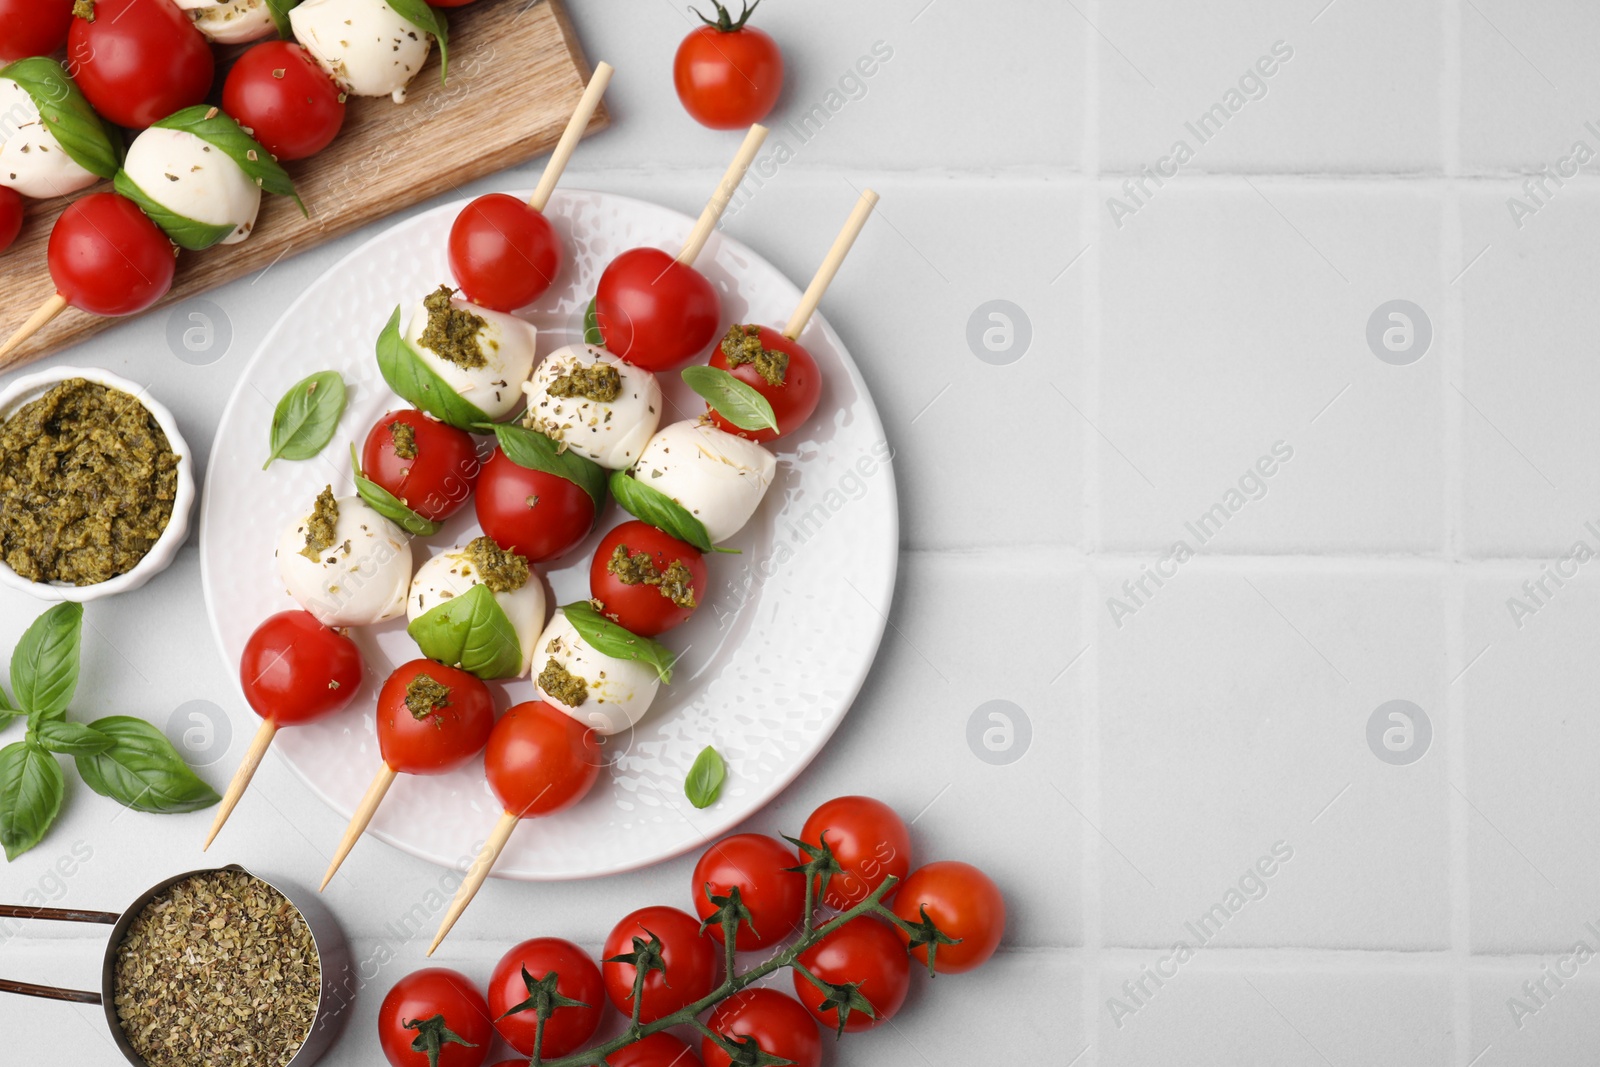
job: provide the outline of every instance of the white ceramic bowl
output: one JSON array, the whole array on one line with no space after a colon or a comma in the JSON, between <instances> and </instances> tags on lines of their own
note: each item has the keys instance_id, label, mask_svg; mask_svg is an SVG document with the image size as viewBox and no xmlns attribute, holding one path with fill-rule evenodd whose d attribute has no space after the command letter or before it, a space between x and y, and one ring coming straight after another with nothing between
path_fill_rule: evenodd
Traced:
<instances>
[{"instance_id":1,"label":"white ceramic bowl","mask_svg":"<svg viewBox=\"0 0 1600 1067\"><path fill-rule=\"evenodd\" d=\"M192 457L170 411L150 396L145 388L108 372L93 368L60 367L19 377L0 391L0 423L11 418L20 408L63 381L79 377L135 396L157 421L179 461L176 494L171 517L162 535L133 569L106 582L83 586L60 583L41 583L27 580L0 561L0 586L22 591L43 600L85 602L140 588L172 563L188 534L189 516L196 495Z\"/></svg>"}]
</instances>

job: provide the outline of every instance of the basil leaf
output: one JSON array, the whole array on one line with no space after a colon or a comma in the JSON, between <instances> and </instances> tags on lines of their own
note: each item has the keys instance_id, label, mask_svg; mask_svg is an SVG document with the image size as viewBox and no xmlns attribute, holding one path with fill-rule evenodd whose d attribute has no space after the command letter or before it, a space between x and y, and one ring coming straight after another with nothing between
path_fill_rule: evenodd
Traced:
<instances>
[{"instance_id":1,"label":"basil leaf","mask_svg":"<svg viewBox=\"0 0 1600 1067\"><path fill-rule=\"evenodd\" d=\"M652 639L636 635L605 616L588 601L579 601L560 608L569 621L585 641L598 652L614 658L643 662L654 668L663 683L670 684L676 656L668 648Z\"/></svg>"},{"instance_id":2,"label":"basil leaf","mask_svg":"<svg viewBox=\"0 0 1600 1067\"><path fill-rule=\"evenodd\" d=\"M64 720L46 720L39 723L34 733L34 740L48 751L66 755L93 755L106 750L113 745L112 738L86 725Z\"/></svg>"},{"instance_id":3,"label":"basil leaf","mask_svg":"<svg viewBox=\"0 0 1600 1067\"><path fill-rule=\"evenodd\" d=\"M308 460L317 456L333 437L346 406L347 394L345 384L337 372L323 371L312 374L295 385L282 398L275 409L270 433L271 453L263 469L269 468L274 460L281 458L296 461Z\"/></svg>"},{"instance_id":4,"label":"basil leaf","mask_svg":"<svg viewBox=\"0 0 1600 1067\"><path fill-rule=\"evenodd\" d=\"M356 449L352 442L351 449L355 484L358 496L381 515L399 525L407 532L415 536L428 537L437 533L441 527L440 523L427 519L408 507L405 502L365 476L362 472Z\"/></svg>"},{"instance_id":5,"label":"basil leaf","mask_svg":"<svg viewBox=\"0 0 1600 1067\"><path fill-rule=\"evenodd\" d=\"M513 626L486 585L476 585L465 594L443 602L429 610L410 624L407 631L427 658L451 666L457 666L485 680L518 677L523 667L521 645Z\"/></svg>"},{"instance_id":6,"label":"basil leaf","mask_svg":"<svg viewBox=\"0 0 1600 1067\"><path fill-rule=\"evenodd\" d=\"M685 794L696 809L706 809L719 798L726 778L726 764L714 747L707 746L700 752L690 770L685 783Z\"/></svg>"},{"instance_id":7,"label":"basil leaf","mask_svg":"<svg viewBox=\"0 0 1600 1067\"><path fill-rule=\"evenodd\" d=\"M526 469L540 471L568 480L583 489L593 500L597 517L605 505L607 474L605 470L587 458L565 449L542 433L516 424L495 424L483 423L476 428L481 432L493 432L501 449L512 462Z\"/></svg>"},{"instance_id":8,"label":"basil leaf","mask_svg":"<svg viewBox=\"0 0 1600 1067\"><path fill-rule=\"evenodd\" d=\"M686 384L709 403L713 410L741 429L751 431L769 428L776 433L779 428L771 403L760 392L728 371L704 365L687 367L680 373Z\"/></svg>"},{"instance_id":9,"label":"basil leaf","mask_svg":"<svg viewBox=\"0 0 1600 1067\"><path fill-rule=\"evenodd\" d=\"M290 11L299 4L301 0L266 0L266 5L273 20L277 32L281 40L292 40L292 27L288 16Z\"/></svg>"},{"instance_id":10,"label":"basil leaf","mask_svg":"<svg viewBox=\"0 0 1600 1067\"><path fill-rule=\"evenodd\" d=\"M76 770L90 789L136 811L151 813L179 813L200 810L219 802L220 796L191 770L161 731L142 719L126 716L112 716L96 720L91 727L112 739L112 746L99 754L75 756Z\"/></svg>"},{"instance_id":11,"label":"basil leaf","mask_svg":"<svg viewBox=\"0 0 1600 1067\"><path fill-rule=\"evenodd\" d=\"M4 729L14 719L24 714L19 708L15 707L9 696L5 693L4 689L0 687L0 729Z\"/></svg>"},{"instance_id":12,"label":"basil leaf","mask_svg":"<svg viewBox=\"0 0 1600 1067\"><path fill-rule=\"evenodd\" d=\"M115 137L94 110L65 69L54 60L44 57L31 57L19 60L0 70L0 76L14 81L26 91L39 111L44 125L68 157L84 169L103 179L112 179L120 166L122 155L120 138Z\"/></svg>"},{"instance_id":13,"label":"basil leaf","mask_svg":"<svg viewBox=\"0 0 1600 1067\"><path fill-rule=\"evenodd\" d=\"M597 300L592 298L587 307L584 319L584 340L586 344L600 347L604 347L605 341L604 336L599 327L597 313Z\"/></svg>"},{"instance_id":14,"label":"basil leaf","mask_svg":"<svg viewBox=\"0 0 1600 1067\"><path fill-rule=\"evenodd\" d=\"M610 480L611 493L621 507L635 517L704 552L713 550L703 523L670 497L623 471L612 472Z\"/></svg>"},{"instance_id":15,"label":"basil leaf","mask_svg":"<svg viewBox=\"0 0 1600 1067\"><path fill-rule=\"evenodd\" d=\"M175 212L152 198L123 170L118 170L112 183L116 192L132 201L179 247L194 251L204 250L219 243L233 233L236 227L231 225L203 223Z\"/></svg>"},{"instance_id":16,"label":"basil leaf","mask_svg":"<svg viewBox=\"0 0 1600 1067\"><path fill-rule=\"evenodd\" d=\"M227 154L264 192L291 197L308 218L309 213L295 190L292 179L271 154L232 118L217 108L201 104L183 109L155 123L155 127L192 133Z\"/></svg>"},{"instance_id":17,"label":"basil leaf","mask_svg":"<svg viewBox=\"0 0 1600 1067\"><path fill-rule=\"evenodd\" d=\"M386 0L389 7L403 19L420 29L433 35L438 41L441 58L441 83L446 82L448 61L448 25L444 15L428 5L424 0Z\"/></svg>"},{"instance_id":18,"label":"basil leaf","mask_svg":"<svg viewBox=\"0 0 1600 1067\"><path fill-rule=\"evenodd\" d=\"M65 776L56 758L37 744L18 741L0 750L0 843L4 848L8 863L37 845L60 812L65 792Z\"/></svg>"},{"instance_id":19,"label":"basil leaf","mask_svg":"<svg viewBox=\"0 0 1600 1067\"><path fill-rule=\"evenodd\" d=\"M400 330L401 309L397 308L377 341L377 360L381 374L391 389L410 404L459 429L469 431L492 422L485 413L462 397L431 369L404 339Z\"/></svg>"},{"instance_id":20,"label":"basil leaf","mask_svg":"<svg viewBox=\"0 0 1600 1067\"><path fill-rule=\"evenodd\" d=\"M30 714L30 723L63 718L76 688L79 674L79 655L83 609L81 604L64 602L47 610L30 625L13 652L10 668L11 680L20 708Z\"/></svg>"}]
</instances>

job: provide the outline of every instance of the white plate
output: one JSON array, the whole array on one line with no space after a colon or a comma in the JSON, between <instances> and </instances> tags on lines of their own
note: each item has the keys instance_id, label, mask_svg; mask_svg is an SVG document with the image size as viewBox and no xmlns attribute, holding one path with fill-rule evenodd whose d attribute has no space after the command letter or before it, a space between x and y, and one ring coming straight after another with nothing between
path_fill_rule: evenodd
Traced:
<instances>
[{"instance_id":1,"label":"white plate","mask_svg":"<svg viewBox=\"0 0 1600 1067\"><path fill-rule=\"evenodd\" d=\"M572 810L519 827L495 869L497 876L527 880L583 878L630 870L677 855L733 827L771 800L814 758L844 717L867 675L883 633L897 565L898 518L891 456L878 415L854 362L820 316L801 339L819 363L826 383L817 415L781 445L778 479L752 522L728 544L743 555L712 555L709 599L689 622L663 638L684 660L646 718L631 732L608 739L609 763L592 792ZM449 278L445 240L465 200L414 217L375 237L335 266L289 308L246 368L221 420L206 479L200 526L202 577L213 629L226 660L237 663L248 636L265 616L294 606L278 580L272 555L279 528L331 481L337 495L351 492L350 450L386 410L403 406L377 373L374 341L397 304L410 305ZM547 211L570 254L562 277L524 316L538 326L540 355L580 338L583 309L607 263L627 247L678 248L693 221L665 208L610 194L560 190ZM354 634L366 658L367 679L352 708L324 721L279 732L273 748L329 806L348 818L379 767L372 698L389 671L419 654L398 620ZM501 812L477 760L442 777L400 776L371 825L371 834L425 860L464 869ZM299 378L327 368L340 372L350 389L350 403L334 441L317 460L262 468L274 404ZM720 292L725 321L783 323L800 297L797 287L747 247L716 234L698 264ZM544 570L553 606L588 597L588 564L600 536L628 517L612 503L585 544ZM683 780L698 752L711 744L728 760L729 778L718 803L698 812L684 798ZM478 534L470 505L433 538L414 544L418 562ZM670 418L696 415L704 406L674 375L663 376ZM531 680L495 684L499 708L534 698ZM240 701L235 736L248 736L257 724ZM359 873L365 843L347 861L345 870Z\"/></svg>"}]
</instances>

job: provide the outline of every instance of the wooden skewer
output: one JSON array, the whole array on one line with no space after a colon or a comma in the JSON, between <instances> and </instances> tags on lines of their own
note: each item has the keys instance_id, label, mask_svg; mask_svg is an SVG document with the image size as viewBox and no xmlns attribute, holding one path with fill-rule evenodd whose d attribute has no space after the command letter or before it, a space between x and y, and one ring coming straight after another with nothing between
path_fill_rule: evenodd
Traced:
<instances>
[{"instance_id":1,"label":"wooden skewer","mask_svg":"<svg viewBox=\"0 0 1600 1067\"><path fill-rule=\"evenodd\" d=\"M796 340L805 329L845 259L879 201L879 195L869 188L863 191L846 224L837 237L823 263L815 275L782 334L790 340Z\"/></svg>"},{"instance_id":2,"label":"wooden skewer","mask_svg":"<svg viewBox=\"0 0 1600 1067\"><path fill-rule=\"evenodd\" d=\"M363 834L396 777L397 771L385 763L373 780L353 815L319 888L319 892L324 891L356 843Z\"/></svg>"},{"instance_id":3,"label":"wooden skewer","mask_svg":"<svg viewBox=\"0 0 1600 1067\"><path fill-rule=\"evenodd\" d=\"M228 819L256 772L278 729L277 723L265 719L254 736L244 759L228 787L201 851L207 851Z\"/></svg>"},{"instance_id":4,"label":"wooden skewer","mask_svg":"<svg viewBox=\"0 0 1600 1067\"><path fill-rule=\"evenodd\" d=\"M756 123L749 130L738 152L702 213L677 259L682 264L692 266L707 242L769 132L767 127Z\"/></svg>"},{"instance_id":5,"label":"wooden skewer","mask_svg":"<svg viewBox=\"0 0 1600 1067\"><path fill-rule=\"evenodd\" d=\"M549 160L538 185L529 202L534 209L542 213L585 131L600 103L614 71L610 63L602 62L597 66L579 103Z\"/></svg>"},{"instance_id":6,"label":"wooden skewer","mask_svg":"<svg viewBox=\"0 0 1600 1067\"><path fill-rule=\"evenodd\" d=\"M11 353L55 318L68 306L68 298L58 292L48 300L0 347L0 368L7 365L12 361L8 358Z\"/></svg>"},{"instance_id":7,"label":"wooden skewer","mask_svg":"<svg viewBox=\"0 0 1600 1067\"><path fill-rule=\"evenodd\" d=\"M501 854L519 821L518 816L507 812L502 814L457 892L426 955L431 957L476 895Z\"/></svg>"}]
</instances>

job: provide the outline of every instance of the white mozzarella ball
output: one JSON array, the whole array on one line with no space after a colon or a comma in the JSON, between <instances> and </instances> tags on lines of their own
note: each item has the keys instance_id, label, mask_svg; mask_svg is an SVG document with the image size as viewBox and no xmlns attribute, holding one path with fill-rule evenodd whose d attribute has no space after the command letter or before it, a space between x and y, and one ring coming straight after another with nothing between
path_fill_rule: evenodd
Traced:
<instances>
[{"instance_id":1,"label":"white mozzarella ball","mask_svg":"<svg viewBox=\"0 0 1600 1067\"><path fill-rule=\"evenodd\" d=\"M294 35L335 82L352 95L374 97L391 96L397 104L405 100L405 88L423 67L432 44L432 36L403 18L381 0L307 0L291 10L289 16Z\"/></svg>"},{"instance_id":2,"label":"white mozzarella ball","mask_svg":"<svg viewBox=\"0 0 1600 1067\"><path fill-rule=\"evenodd\" d=\"M560 348L545 358L523 390L527 396L528 425L609 470L623 470L632 466L657 428L663 404L662 392L654 374L625 362L599 346L573 345ZM620 377L620 391L613 401L600 401L580 395L551 395L551 388L575 371L598 365L614 367Z\"/></svg>"},{"instance_id":3,"label":"white mozzarella ball","mask_svg":"<svg viewBox=\"0 0 1600 1067\"><path fill-rule=\"evenodd\" d=\"M420 567L412 581L406 610L408 622L413 622L430 610L483 584L477 569L463 547L433 557ZM505 614L515 630L522 651L518 677L526 676L532 661L535 642L544 628L546 604L543 586L537 576L530 574L529 580L519 589L493 593L495 601Z\"/></svg>"},{"instance_id":4,"label":"white mozzarella ball","mask_svg":"<svg viewBox=\"0 0 1600 1067\"><path fill-rule=\"evenodd\" d=\"M463 397L495 421L508 416L520 406L523 386L531 375L536 357L537 330L533 325L512 315L479 307L463 299L454 298L451 307L480 317L484 321L475 338L484 363L477 367L467 367L445 358L424 345L421 340L429 321L429 311L421 302L415 308L403 336L428 366Z\"/></svg>"},{"instance_id":5,"label":"white mozzarella ball","mask_svg":"<svg viewBox=\"0 0 1600 1067\"><path fill-rule=\"evenodd\" d=\"M540 698L603 735L619 733L632 727L646 714L659 688L660 678L654 667L638 661L614 658L600 653L584 640L559 609L536 643L531 671ZM538 682L552 660L586 685L586 698L578 705L569 705L555 698Z\"/></svg>"},{"instance_id":6,"label":"white mozzarella ball","mask_svg":"<svg viewBox=\"0 0 1600 1067\"><path fill-rule=\"evenodd\" d=\"M343 627L373 625L403 615L411 581L412 557L409 540L403 531L356 496L337 499L338 515L331 546L318 552L314 560L305 554L308 514L300 516L284 528L276 552L279 573L293 599L328 627Z\"/></svg>"},{"instance_id":7,"label":"white mozzarella ball","mask_svg":"<svg viewBox=\"0 0 1600 1067\"><path fill-rule=\"evenodd\" d=\"M147 196L172 212L208 225L233 226L233 232L220 243L233 245L246 239L253 229L261 202L261 188L225 152L189 131L152 127L140 133L129 149L122 169Z\"/></svg>"},{"instance_id":8,"label":"white mozzarella ball","mask_svg":"<svg viewBox=\"0 0 1600 1067\"><path fill-rule=\"evenodd\" d=\"M276 26L266 0L205 0L201 2L179 0L179 6L189 9L197 29L211 41L224 45L242 44L264 39L276 34Z\"/></svg>"},{"instance_id":9,"label":"white mozzarella ball","mask_svg":"<svg viewBox=\"0 0 1600 1067\"><path fill-rule=\"evenodd\" d=\"M690 420L668 425L656 433L645 448L633 473L637 480L671 497L704 524L711 543L719 543L735 535L748 521L761 502L776 473L776 458L759 444L698 421Z\"/></svg>"},{"instance_id":10,"label":"white mozzarella ball","mask_svg":"<svg viewBox=\"0 0 1600 1067\"><path fill-rule=\"evenodd\" d=\"M0 78L0 186L10 187L23 196L36 199L47 199L77 192L97 182L99 178L72 160L43 122L33 99L24 87L10 78Z\"/></svg>"}]
</instances>

